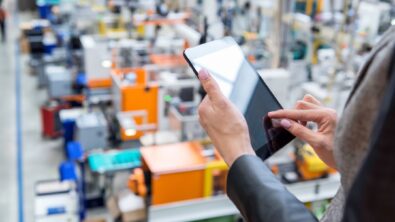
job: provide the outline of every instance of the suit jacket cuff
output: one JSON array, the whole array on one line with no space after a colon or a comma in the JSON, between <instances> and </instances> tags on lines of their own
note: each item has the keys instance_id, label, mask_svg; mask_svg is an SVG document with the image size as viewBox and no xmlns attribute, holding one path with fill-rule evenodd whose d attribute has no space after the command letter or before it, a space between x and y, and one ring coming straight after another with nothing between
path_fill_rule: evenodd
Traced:
<instances>
[{"instance_id":1,"label":"suit jacket cuff","mask_svg":"<svg viewBox=\"0 0 395 222\"><path fill-rule=\"evenodd\" d=\"M236 160L230 168L229 171L227 181L227 193L229 197L237 207L243 216L248 221L275 221L279 222L284 221L301 221L308 222L317 220L305 206L290 193L286 190L285 186L278 180L259 157L251 155L243 155Z\"/></svg>"}]
</instances>

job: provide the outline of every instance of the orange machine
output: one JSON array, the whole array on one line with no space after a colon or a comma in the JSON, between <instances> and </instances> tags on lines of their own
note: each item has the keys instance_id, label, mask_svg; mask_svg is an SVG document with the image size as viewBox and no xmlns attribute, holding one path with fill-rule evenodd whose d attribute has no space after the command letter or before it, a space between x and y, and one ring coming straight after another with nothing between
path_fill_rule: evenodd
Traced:
<instances>
[{"instance_id":1,"label":"orange machine","mask_svg":"<svg viewBox=\"0 0 395 222\"><path fill-rule=\"evenodd\" d=\"M141 111L139 115L131 115L136 126L132 133L127 133L131 130L121 128L121 139L125 141L130 140L137 139L143 135L144 131L140 126L143 124L147 125L148 124L157 126L158 120L158 95L159 89L158 84L149 82L147 78L147 74L145 70L141 68L127 68L123 69L114 69L111 75L113 80L114 98L116 109L120 112ZM136 76L134 82L125 81L126 76L132 73ZM155 128L154 126L149 129Z\"/></svg>"},{"instance_id":2,"label":"orange machine","mask_svg":"<svg viewBox=\"0 0 395 222\"><path fill-rule=\"evenodd\" d=\"M318 156L310 145L306 144L299 148L297 150L296 156L296 160L295 160L298 171L301 176L303 180L311 180L320 178L328 176L330 174L336 173L336 170L326 165Z\"/></svg>"},{"instance_id":3,"label":"orange machine","mask_svg":"<svg viewBox=\"0 0 395 222\"><path fill-rule=\"evenodd\" d=\"M150 176L145 179L150 188L151 200L152 205L162 204L212 196L217 191L224 193L227 167L223 160L216 153L214 159L207 159L203 154L204 147L198 142L188 142L184 143L147 147L141 148L142 160L142 165L144 172ZM142 179L139 181L132 181L138 176L132 175L129 182L129 187L136 193L140 193L139 190L144 190L144 188L139 188L134 184L141 184Z\"/></svg>"},{"instance_id":4,"label":"orange machine","mask_svg":"<svg viewBox=\"0 0 395 222\"><path fill-rule=\"evenodd\" d=\"M106 88L110 88L112 84L111 78L100 78L96 79L92 79L88 81L88 84L87 84L90 89Z\"/></svg>"},{"instance_id":5,"label":"orange machine","mask_svg":"<svg viewBox=\"0 0 395 222\"><path fill-rule=\"evenodd\" d=\"M186 66L187 64L185 60L182 55L178 55L162 54L154 54L150 56L150 58L151 62L156 65L166 67L175 67Z\"/></svg>"}]
</instances>

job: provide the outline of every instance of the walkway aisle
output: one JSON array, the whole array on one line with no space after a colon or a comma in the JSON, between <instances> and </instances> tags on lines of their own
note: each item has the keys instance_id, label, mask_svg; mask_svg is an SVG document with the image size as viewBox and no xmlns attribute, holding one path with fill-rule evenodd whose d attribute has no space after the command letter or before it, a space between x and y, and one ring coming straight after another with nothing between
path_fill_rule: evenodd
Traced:
<instances>
[{"instance_id":1,"label":"walkway aisle","mask_svg":"<svg viewBox=\"0 0 395 222\"><path fill-rule=\"evenodd\" d=\"M61 140L46 140L41 137L41 121L39 108L44 102L47 97L45 90L39 90L37 87L37 78L29 74L27 67L28 56L21 55L21 61L17 61L21 68L22 126L23 145L24 199L25 221L30 222L34 222L34 186L36 182L40 180L57 179L59 175L57 169L59 164L63 159L62 145ZM17 190L16 167L16 152L15 85L15 44L17 37L18 26L12 24L12 18L10 18L8 28L10 32L7 44L0 45L0 96L1 100L0 111L0 184L0 222L12 222L17 221ZM20 21L26 21L32 16L20 15Z\"/></svg>"}]
</instances>

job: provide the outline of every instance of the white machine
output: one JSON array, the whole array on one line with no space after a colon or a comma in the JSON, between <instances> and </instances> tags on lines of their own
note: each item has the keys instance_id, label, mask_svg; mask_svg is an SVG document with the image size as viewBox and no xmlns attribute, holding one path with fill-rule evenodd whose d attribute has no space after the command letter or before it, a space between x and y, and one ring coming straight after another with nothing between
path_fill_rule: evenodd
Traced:
<instances>
[{"instance_id":1,"label":"white machine","mask_svg":"<svg viewBox=\"0 0 395 222\"><path fill-rule=\"evenodd\" d=\"M111 57L111 52L108 45L108 41L94 36L87 35L81 37L81 43L83 48L84 68L88 83L91 79L92 80L110 79Z\"/></svg>"},{"instance_id":2,"label":"white machine","mask_svg":"<svg viewBox=\"0 0 395 222\"><path fill-rule=\"evenodd\" d=\"M160 71L162 72L158 72L158 82L160 86L159 94L159 98L174 97L180 96L179 94L182 89L188 88L193 89L193 98L195 105L201 99L198 93L199 88L200 84L198 80L195 76L189 76L186 74L177 73L165 71ZM169 125L169 119L166 114L166 103L165 99L159 99L159 106L158 110L159 120L159 130L165 130L169 129L169 126L174 130L175 128ZM183 118L174 118L180 120ZM179 130L182 128L175 127ZM170 109L169 114L170 116Z\"/></svg>"},{"instance_id":3,"label":"white machine","mask_svg":"<svg viewBox=\"0 0 395 222\"><path fill-rule=\"evenodd\" d=\"M121 68L140 67L148 63L149 59L148 55L149 55L151 43L147 40L140 40L142 41L131 39L122 39L112 45L113 62L117 68Z\"/></svg>"},{"instance_id":4,"label":"white machine","mask_svg":"<svg viewBox=\"0 0 395 222\"><path fill-rule=\"evenodd\" d=\"M190 102L188 103L181 103L176 106L171 106L169 110L169 123L171 130L175 131L180 141L188 141L205 138L206 136L205 130L204 130L199 122L199 119L197 111L198 103L194 102Z\"/></svg>"},{"instance_id":5,"label":"white machine","mask_svg":"<svg viewBox=\"0 0 395 222\"><path fill-rule=\"evenodd\" d=\"M387 3L383 2L374 2L362 1L359 6L358 15L359 20L358 23L358 33L366 37L369 41L374 41L374 38L378 36L382 30L380 30L380 25L389 25L391 22L391 5Z\"/></svg>"},{"instance_id":6,"label":"white machine","mask_svg":"<svg viewBox=\"0 0 395 222\"><path fill-rule=\"evenodd\" d=\"M42 181L37 183L35 187L35 221L40 222L56 222L61 221L78 222L79 220L78 211L79 213L79 200L78 195L76 189L76 184L72 181L65 181L52 180L48 181Z\"/></svg>"},{"instance_id":7,"label":"white machine","mask_svg":"<svg viewBox=\"0 0 395 222\"><path fill-rule=\"evenodd\" d=\"M185 40L181 38L169 37L159 37L156 39L155 46L155 50L162 53L176 54L179 55L183 52L185 44Z\"/></svg>"},{"instance_id":8,"label":"white machine","mask_svg":"<svg viewBox=\"0 0 395 222\"><path fill-rule=\"evenodd\" d=\"M290 79L290 75L288 71L284 69L262 69L264 70L259 70L258 72L262 78L276 97L282 106L287 107L289 102L289 97L288 99L289 91Z\"/></svg>"}]
</instances>

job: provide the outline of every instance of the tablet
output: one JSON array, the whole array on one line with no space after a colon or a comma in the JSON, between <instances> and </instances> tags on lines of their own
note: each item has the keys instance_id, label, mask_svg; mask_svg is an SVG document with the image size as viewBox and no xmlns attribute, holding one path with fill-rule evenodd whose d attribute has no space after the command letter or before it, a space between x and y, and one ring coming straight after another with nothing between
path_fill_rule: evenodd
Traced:
<instances>
[{"instance_id":1,"label":"tablet","mask_svg":"<svg viewBox=\"0 0 395 222\"><path fill-rule=\"evenodd\" d=\"M196 75L203 68L209 71L212 76L217 82L223 94L230 99L245 117L249 129L251 144L257 155L264 160L293 140L294 136L280 126L279 120L272 120L267 116L268 112L277 110L283 108L258 73L254 69L245 57L241 49L232 37L226 37L225 38L184 50L184 57L192 68Z\"/></svg>"}]
</instances>

